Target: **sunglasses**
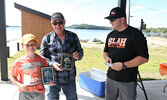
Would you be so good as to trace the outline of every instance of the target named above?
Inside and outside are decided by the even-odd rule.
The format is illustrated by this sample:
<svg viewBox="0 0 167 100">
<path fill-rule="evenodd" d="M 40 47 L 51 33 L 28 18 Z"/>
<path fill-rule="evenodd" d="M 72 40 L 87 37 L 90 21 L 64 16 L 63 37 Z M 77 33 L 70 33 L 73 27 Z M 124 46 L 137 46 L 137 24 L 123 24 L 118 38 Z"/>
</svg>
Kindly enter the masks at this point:
<svg viewBox="0 0 167 100">
<path fill-rule="evenodd" d="M 36 43 L 31 43 L 33 44 L 25 44 L 26 47 L 31 47 L 29 46 L 33 47 L 37 45 Z"/>
<path fill-rule="evenodd" d="M 51 24 L 55 25 L 60 24 L 58 25 L 63 25 L 64 22 L 62 21 L 58 22 L 54 22 Z"/>
<path fill-rule="evenodd" d="M 110 19 L 111 22 L 113 22 L 117 20 L 118 19 Z"/>
</svg>

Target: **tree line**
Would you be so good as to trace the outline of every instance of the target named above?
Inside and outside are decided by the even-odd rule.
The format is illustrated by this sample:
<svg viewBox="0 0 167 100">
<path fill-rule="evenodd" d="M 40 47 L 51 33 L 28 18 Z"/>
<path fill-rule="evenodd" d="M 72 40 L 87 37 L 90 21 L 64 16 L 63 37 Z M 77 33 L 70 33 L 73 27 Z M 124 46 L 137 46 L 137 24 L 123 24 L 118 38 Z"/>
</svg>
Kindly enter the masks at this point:
<svg viewBox="0 0 167 100">
<path fill-rule="evenodd" d="M 143 30 L 144 32 L 149 33 L 151 32 L 156 33 L 167 33 L 167 28 L 148 28 L 145 30 Z"/>
<path fill-rule="evenodd" d="M 92 29 L 105 30 L 112 30 L 112 27 L 100 26 L 93 25 L 85 24 L 75 24 L 67 27 L 68 28 L 81 29 Z"/>
<path fill-rule="evenodd" d="M 112 30 L 112 27 L 100 26 L 85 24 L 76 24 L 69 26 L 66 28 L 80 29 L 92 29 L 105 30 Z M 146 28 L 146 30 L 143 30 L 144 32 L 149 33 L 151 32 L 156 33 L 167 33 L 167 28 Z"/>
</svg>

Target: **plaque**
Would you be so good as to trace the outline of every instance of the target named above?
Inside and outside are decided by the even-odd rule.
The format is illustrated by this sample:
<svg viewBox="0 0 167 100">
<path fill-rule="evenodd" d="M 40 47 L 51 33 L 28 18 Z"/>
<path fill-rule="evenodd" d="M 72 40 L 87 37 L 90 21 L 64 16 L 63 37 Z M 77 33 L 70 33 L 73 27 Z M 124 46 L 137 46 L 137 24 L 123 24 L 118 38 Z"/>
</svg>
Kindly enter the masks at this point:
<svg viewBox="0 0 167 100">
<path fill-rule="evenodd" d="M 66 70 L 71 70 L 73 68 L 74 64 L 74 62 L 73 55 L 68 53 L 62 53 L 61 60 L 61 64 L 60 68 Z"/>
<path fill-rule="evenodd" d="M 54 81 L 54 74 L 53 67 L 42 67 L 41 70 L 42 77 L 42 81 L 43 85 L 45 85 L 49 84 L 50 81 Z"/>
</svg>

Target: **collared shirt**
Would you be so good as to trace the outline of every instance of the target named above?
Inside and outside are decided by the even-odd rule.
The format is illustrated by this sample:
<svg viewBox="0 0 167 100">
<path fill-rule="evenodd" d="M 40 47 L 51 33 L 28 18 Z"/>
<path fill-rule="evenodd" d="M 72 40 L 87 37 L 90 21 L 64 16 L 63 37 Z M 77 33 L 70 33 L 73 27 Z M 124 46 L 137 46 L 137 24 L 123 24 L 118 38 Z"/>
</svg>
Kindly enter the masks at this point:
<svg viewBox="0 0 167 100">
<path fill-rule="evenodd" d="M 54 62 L 56 62 L 60 64 L 61 60 L 61 54 L 64 53 L 69 53 L 71 54 L 75 52 L 75 51 L 79 52 L 79 59 L 77 60 L 81 60 L 83 56 L 83 50 L 80 43 L 78 36 L 74 33 L 70 31 L 66 30 L 65 29 L 65 34 L 64 45 L 60 38 L 58 38 L 55 32 L 56 31 L 53 31 L 44 36 L 41 43 L 40 50 L 40 55 L 44 56 L 45 57 L 46 57 L 48 65 L 51 66 L 52 66 Z M 55 77 L 56 83 L 66 83 L 75 79 L 76 74 L 76 70 L 75 61 L 74 62 L 74 66 L 72 70 L 68 71 L 64 70 L 65 71 L 56 71 L 55 69 Z"/>
</svg>

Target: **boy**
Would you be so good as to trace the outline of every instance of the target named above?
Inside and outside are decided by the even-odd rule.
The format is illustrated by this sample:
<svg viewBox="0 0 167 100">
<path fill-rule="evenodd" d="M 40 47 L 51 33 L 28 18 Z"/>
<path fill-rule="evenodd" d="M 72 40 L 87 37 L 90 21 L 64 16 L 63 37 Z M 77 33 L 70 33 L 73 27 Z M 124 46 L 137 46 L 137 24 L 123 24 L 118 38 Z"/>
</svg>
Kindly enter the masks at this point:
<svg viewBox="0 0 167 100">
<path fill-rule="evenodd" d="M 38 40 L 36 38 L 33 34 L 27 34 L 22 37 L 21 44 L 24 51 L 25 49 L 26 54 L 21 57 L 15 61 L 15 62 L 12 68 L 11 79 L 12 82 L 19 87 L 19 100 L 44 100 L 45 98 L 44 92 L 45 94 L 45 89 L 42 83 L 41 78 L 41 73 L 40 69 L 41 67 L 48 66 L 45 58 L 42 57 L 35 53 L 35 52 L 37 48 L 37 44 Z M 51 85 L 55 85 L 52 81 L 48 84 Z M 18 77 L 19 75 L 19 79 Z"/>
</svg>

